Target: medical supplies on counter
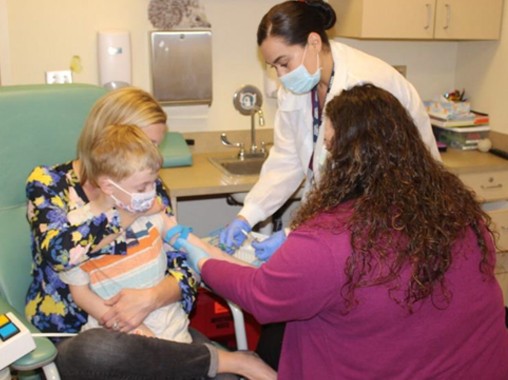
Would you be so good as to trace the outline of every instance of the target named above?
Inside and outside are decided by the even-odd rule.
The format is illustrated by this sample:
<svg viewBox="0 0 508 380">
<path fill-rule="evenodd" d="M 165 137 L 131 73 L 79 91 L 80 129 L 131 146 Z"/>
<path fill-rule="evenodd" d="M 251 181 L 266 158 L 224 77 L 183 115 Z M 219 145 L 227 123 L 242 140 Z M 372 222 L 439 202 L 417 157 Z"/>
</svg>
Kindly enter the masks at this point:
<svg viewBox="0 0 508 380">
<path fill-rule="evenodd" d="M 456 90 L 451 92 L 446 93 L 435 100 L 424 102 L 425 106 L 430 118 L 436 140 L 445 144 L 450 147 L 463 150 L 477 149 L 479 142 L 489 137 L 490 125 L 489 127 L 490 120 L 488 114 L 472 110 L 470 104 L 465 97 L 465 90 L 460 91 Z"/>
</svg>

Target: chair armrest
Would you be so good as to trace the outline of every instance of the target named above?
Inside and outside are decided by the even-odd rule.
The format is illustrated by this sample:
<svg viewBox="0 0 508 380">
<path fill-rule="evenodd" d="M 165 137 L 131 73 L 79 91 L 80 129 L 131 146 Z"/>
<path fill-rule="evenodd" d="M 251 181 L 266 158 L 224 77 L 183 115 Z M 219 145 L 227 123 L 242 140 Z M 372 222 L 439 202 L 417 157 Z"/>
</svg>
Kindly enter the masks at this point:
<svg viewBox="0 0 508 380">
<path fill-rule="evenodd" d="M 19 371 L 27 371 L 40 368 L 52 362 L 57 355 L 57 350 L 55 346 L 48 338 L 40 337 L 33 338 L 37 347 L 34 350 L 12 363 L 11 367 Z M 9 312 L 13 313 L 26 327 L 31 333 L 39 333 L 38 329 L 33 326 L 26 318 L 15 310 L 4 298 L 0 296 L 0 315 Z"/>
<path fill-rule="evenodd" d="M 238 350 L 248 350 L 248 345 L 247 338 L 246 329 L 243 311 L 235 304 L 226 299 L 225 299 L 231 311 L 233 319 L 234 325 L 236 344 Z"/>
</svg>

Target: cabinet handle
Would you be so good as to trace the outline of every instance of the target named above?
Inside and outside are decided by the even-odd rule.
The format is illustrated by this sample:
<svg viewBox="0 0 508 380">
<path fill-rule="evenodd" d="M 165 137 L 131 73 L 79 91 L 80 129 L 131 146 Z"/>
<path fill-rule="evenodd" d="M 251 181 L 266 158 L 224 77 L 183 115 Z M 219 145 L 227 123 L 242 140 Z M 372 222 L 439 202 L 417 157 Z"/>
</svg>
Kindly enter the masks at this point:
<svg viewBox="0 0 508 380">
<path fill-rule="evenodd" d="M 496 189 L 501 188 L 504 186 L 501 183 L 500 184 L 484 186 L 485 185 L 481 185 L 481 188 L 485 190 L 492 189 Z"/>
<path fill-rule="evenodd" d="M 449 27 L 451 15 L 451 9 L 450 4 L 446 4 L 444 5 L 445 9 L 446 16 L 445 19 L 445 24 L 443 27 L 443 29 L 448 29 Z"/>
<path fill-rule="evenodd" d="M 427 17 L 426 19 L 426 23 L 424 27 L 425 30 L 427 30 L 430 28 L 431 16 L 431 10 L 432 10 L 430 2 L 425 4 Z"/>
</svg>

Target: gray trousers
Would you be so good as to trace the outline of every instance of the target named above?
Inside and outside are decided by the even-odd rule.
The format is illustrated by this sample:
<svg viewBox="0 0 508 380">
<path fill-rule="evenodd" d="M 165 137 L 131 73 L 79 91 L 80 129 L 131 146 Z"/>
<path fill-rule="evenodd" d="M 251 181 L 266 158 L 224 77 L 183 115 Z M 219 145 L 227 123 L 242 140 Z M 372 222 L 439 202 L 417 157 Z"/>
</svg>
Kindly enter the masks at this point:
<svg viewBox="0 0 508 380">
<path fill-rule="evenodd" d="M 214 378 L 217 366 L 217 356 L 216 349 L 208 338 L 195 330 L 191 329 L 193 343 L 188 344 L 130 334 L 121 333 L 99 328 L 83 332 L 72 338 L 61 341 L 58 345 L 58 354 L 56 363 L 62 379 L 83 380 L 148 380 L 167 379 L 172 380 L 205 379 Z M 238 379 L 233 375 L 218 375 L 215 379 Z"/>
</svg>

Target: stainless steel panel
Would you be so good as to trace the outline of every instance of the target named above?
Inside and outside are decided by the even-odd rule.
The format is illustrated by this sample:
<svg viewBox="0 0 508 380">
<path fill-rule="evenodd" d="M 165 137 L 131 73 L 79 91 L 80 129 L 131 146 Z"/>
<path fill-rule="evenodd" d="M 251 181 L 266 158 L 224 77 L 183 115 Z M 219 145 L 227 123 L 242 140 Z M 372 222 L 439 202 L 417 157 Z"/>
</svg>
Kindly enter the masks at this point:
<svg viewBox="0 0 508 380">
<path fill-rule="evenodd" d="M 212 57 L 211 30 L 195 29 L 191 30 L 150 31 L 152 89 L 154 97 L 163 104 L 212 104 Z"/>
</svg>

